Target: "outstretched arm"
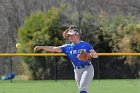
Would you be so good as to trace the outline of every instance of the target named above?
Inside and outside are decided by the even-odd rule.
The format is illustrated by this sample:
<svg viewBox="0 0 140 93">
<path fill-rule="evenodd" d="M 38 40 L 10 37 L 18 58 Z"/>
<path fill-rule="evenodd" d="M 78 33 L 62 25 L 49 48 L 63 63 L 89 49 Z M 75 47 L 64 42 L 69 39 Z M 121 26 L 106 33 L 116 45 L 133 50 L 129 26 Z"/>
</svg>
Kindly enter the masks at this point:
<svg viewBox="0 0 140 93">
<path fill-rule="evenodd" d="M 50 46 L 37 46 L 33 49 L 36 51 L 37 50 L 43 50 L 51 52 L 62 52 L 61 48 L 60 47 Z"/>
</svg>

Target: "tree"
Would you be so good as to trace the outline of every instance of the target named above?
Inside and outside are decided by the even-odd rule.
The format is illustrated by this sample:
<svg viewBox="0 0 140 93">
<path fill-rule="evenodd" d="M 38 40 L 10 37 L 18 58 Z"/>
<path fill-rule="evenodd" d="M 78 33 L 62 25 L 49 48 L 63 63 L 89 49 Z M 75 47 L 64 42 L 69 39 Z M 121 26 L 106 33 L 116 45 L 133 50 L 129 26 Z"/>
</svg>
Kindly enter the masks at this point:
<svg viewBox="0 0 140 93">
<path fill-rule="evenodd" d="M 140 51 L 139 42 L 138 42 L 140 38 L 139 39 L 140 29 L 139 22 L 132 18 L 128 17 L 117 17 L 115 18 L 113 17 L 107 20 L 106 20 L 107 18 L 100 20 L 102 22 L 98 22 L 100 23 L 100 27 L 99 31 L 98 36 L 100 43 L 99 41 L 97 45 L 99 48 L 99 52 L 115 52 L 113 53 L 120 52 L 118 53 L 122 52 L 127 53 L 134 52 L 138 52 Z M 108 78 L 110 77 L 113 78 L 137 78 L 139 74 L 139 70 L 137 69 L 139 62 L 139 58 L 138 57 L 126 56 L 119 56 L 117 57 L 109 57 L 103 58 L 105 57 L 100 58 L 101 60 L 102 61 L 100 62 L 105 61 L 105 63 L 101 63 L 101 66 L 102 70 L 101 69 L 102 76 L 100 77 Z M 106 74 L 106 76 L 104 77 L 104 76 L 106 72 L 103 71 L 105 70 L 111 74 Z"/>
<path fill-rule="evenodd" d="M 52 8 L 47 12 L 43 12 L 39 11 L 31 14 L 30 16 L 26 18 L 23 26 L 19 28 L 19 35 L 18 33 L 19 42 L 22 43 L 23 47 L 24 48 L 17 50 L 20 52 L 28 53 L 32 53 L 34 52 L 33 49 L 36 45 L 57 45 L 61 44 L 62 36 L 59 35 L 63 34 L 61 32 L 60 26 L 61 28 L 60 15 L 61 15 L 58 9 L 56 8 Z M 45 73 L 49 70 L 47 69 L 51 69 L 51 67 L 47 67 L 46 59 L 48 61 L 53 61 L 52 57 L 48 58 L 42 57 L 36 57 L 28 58 L 30 57 L 26 57 L 22 59 L 24 60 L 22 61 L 26 62 L 29 66 L 30 71 L 31 70 L 33 77 L 33 79 L 46 79 L 51 72 Z M 45 52 L 43 51 L 35 51 L 38 52 Z M 50 64 L 52 64 L 51 62 Z"/>
</svg>

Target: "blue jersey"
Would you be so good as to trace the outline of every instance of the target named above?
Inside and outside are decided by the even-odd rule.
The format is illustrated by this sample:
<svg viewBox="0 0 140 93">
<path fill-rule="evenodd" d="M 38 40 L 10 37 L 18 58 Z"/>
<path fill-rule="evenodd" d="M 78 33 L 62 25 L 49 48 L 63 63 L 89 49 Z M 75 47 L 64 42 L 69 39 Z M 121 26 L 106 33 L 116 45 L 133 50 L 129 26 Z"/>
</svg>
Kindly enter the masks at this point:
<svg viewBox="0 0 140 93">
<path fill-rule="evenodd" d="M 63 53 L 64 53 L 69 57 L 72 62 L 73 65 L 76 66 L 86 65 L 91 64 L 91 61 L 90 60 L 84 61 L 78 59 L 77 56 L 80 52 L 81 48 L 82 49 L 89 53 L 92 48 L 93 50 L 93 47 L 88 43 L 84 41 L 79 41 L 81 42 L 77 44 L 71 43 L 72 44 L 67 44 L 60 46 L 61 49 Z"/>
</svg>

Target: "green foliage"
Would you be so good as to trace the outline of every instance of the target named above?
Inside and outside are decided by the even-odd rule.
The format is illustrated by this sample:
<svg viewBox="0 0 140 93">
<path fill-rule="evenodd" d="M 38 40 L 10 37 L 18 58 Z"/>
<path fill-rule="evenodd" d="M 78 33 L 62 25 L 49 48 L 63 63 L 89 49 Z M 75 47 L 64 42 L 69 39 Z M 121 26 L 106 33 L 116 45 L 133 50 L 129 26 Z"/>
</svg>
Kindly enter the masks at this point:
<svg viewBox="0 0 140 93">
<path fill-rule="evenodd" d="M 118 53 L 122 52 L 125 53 L 136 52 L 140 52 L 140 42 L 139 44 L 140 38 L 139 39 L 140 33 L 140 31 L 139 22 L 132 18 L 126 17 L 113 17 L 109 19 L 107 18 L 105 18 L 101 20 L 98 20 L 100 28 L 99 30 L 98 37 L 99 41 L 97 45 L 99 47 L 97 47 L 99 52 L 111 52 Z M 119 57 L 115 57 L 101 58 L 103 59 L 101 60 L 109 63 L 102 63 L 101 66 L 102 68 L 106 68 L 104 69 L 102 69 L 104 73 L 104 71 L 105 69 L 108 71 L 113 74 L 106 75 L 106 78 L 110 78 L 108 77 L 115 78 L 121 78 L 119 77 L 128 78 L 134 78 L 138 77 L 138 71 L 137 66 L 139 63 L 139 58 L 137 57 L 125 56 L 121 56 Z M 134 71 L 135 69 L 135 73 Z"/>
<path fill-rule="evenodd" d="M 32 12 L 31 16 L 30 16 L 26 18 L 23 26 L 19 28 L 19 42 L 21 42 L 26 48 L 27 52 L 33 52 L 32 49 L 35 45 L 39 45 L 52 44 L 52 43 L 55 39 L 55 42 L 53 42 L 58 44 L 58 42 L 56 38 L 52 39 L 53 36 L 57 36 L 58 38 L 60 30 L 61 29 L 59 29 L 57 24 L 59 19 L 59 13 L 58 9 L 54 8 L 51 9 L 51 10 L 46 13 L 47 12 L 39 12 L 41 11 L 33 13 Z M 28 50 L 27 49 L 27 48 L 32 48 Z"/>
<path fill-rule="evenodd" d="M 60 13 L 58 9 L 56 8 L 52 8 L 47 12 L 43 12 L 39 11 L 31 14 L 30 16 L 26 18 L 23 26 L 19 28 L 18 34 L 19 40 L 19 42 L 23 45 L 21 49 L 18 50 L 18 52 L 29 53 L 34 53 L 33 48 L 37 45 L 57 45 L 61 43 L 62 37 L 60 27 L 59 21 L 60 19 Z M 24 62 L 28 63 L 30 69 L 32 73 L 34 79 L 45 79 L 47 73 L 45 73 L 47 64 L 45 63 L 46 61 L 45 57 L 24 57 L 23 60 Z M 34 51 L 37 52 L 45 52 L 43 51 Z M 54 59 L 50 58 L 50 62 L 51 61 Z"/>
<path fill-rule="evenodd" d="M 127 17 L 114 17 L 116 18 L 111 18 L 106 20 L 104 19 L 106 21 L 101 21 L 100 19 L 99 23 L 100 25 L 99 40 L 103 42 L 103 41 L 108 42 L 108 48 L 110 48 L 110 52 L 136 52 L 134 51 L 133 51 L 133 47 L 131 47 L 132 42 L 133 44 L 132 37 L 136 36 L 139 32 L 140 28 L 139 30 L 139 23 L 135 20 L 131 18 Z M 136 41 L 139 40 L 137 37 Z M 127 49 L 124 49 L 125 48 Z"/>
</svg>

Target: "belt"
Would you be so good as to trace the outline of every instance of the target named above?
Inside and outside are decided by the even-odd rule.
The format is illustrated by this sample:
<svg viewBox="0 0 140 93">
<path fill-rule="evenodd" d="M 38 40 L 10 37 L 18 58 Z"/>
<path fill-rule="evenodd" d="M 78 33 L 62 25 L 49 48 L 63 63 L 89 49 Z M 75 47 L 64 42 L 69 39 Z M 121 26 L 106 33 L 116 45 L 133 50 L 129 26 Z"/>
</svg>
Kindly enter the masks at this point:
<svg viewBox="0 0 140 93">
<path fill-rule="evenodd" d="M 75 66 L 74 69 L 79 69 L 87 67 L 85 66 L 90 66 L 92 64 L 87 64 L 87 65 Z"/>
</svg>

